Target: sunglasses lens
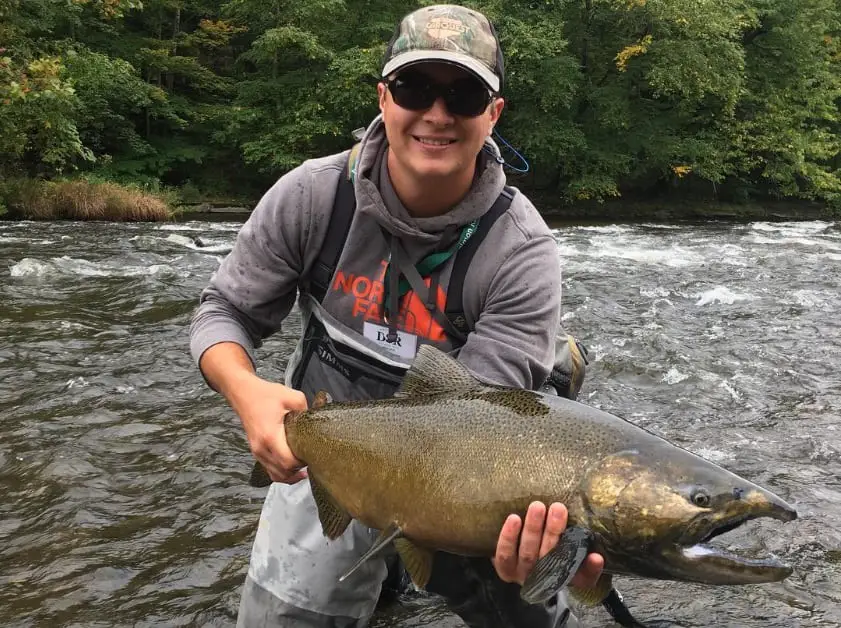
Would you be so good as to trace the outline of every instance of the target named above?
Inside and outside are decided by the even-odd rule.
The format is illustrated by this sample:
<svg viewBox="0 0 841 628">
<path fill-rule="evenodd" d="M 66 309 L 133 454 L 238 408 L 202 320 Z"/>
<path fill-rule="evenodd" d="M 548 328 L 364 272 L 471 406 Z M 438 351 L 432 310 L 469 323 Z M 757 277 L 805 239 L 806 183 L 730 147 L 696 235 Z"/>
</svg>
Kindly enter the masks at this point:
<svg viewBox="0 0 841 628">
<path fill-rule="evenodd" d="M 388 87 L 396 104 L 405 109 L 416 111 L 424 110 L 430 108 L 439 96 L 443 97 L 448 110 L 453 114 L 468 117 L 475 117 L 484 112 L 491 100 L 491 95 L 481 82 L 472 78 L 461 79 L 449 85 L 441 85 L 433 82 L 422 74 L 407 72 L 390 81 Z"/>
<path fill-rule="evenodd" d="M 491 100 L 491 96 L 489 92 L 479 81 L 469 78 L 457 81 L 450 86 L 445 97 L 445 101 L 449 111 L 454 114 L 469 117 L 475 117 L 484 112 Z"/>
<path fill-rule="evenodd" d="M 402 75 L 389 82 L 389 88 L 392 94 L 394 101 L 402 108 L 415 111 L 427 109 L 433 105 L 437 95 L 436 91 L 428 80 L 424 80 L 421 76 L 413 74 Z"/>
</svg>

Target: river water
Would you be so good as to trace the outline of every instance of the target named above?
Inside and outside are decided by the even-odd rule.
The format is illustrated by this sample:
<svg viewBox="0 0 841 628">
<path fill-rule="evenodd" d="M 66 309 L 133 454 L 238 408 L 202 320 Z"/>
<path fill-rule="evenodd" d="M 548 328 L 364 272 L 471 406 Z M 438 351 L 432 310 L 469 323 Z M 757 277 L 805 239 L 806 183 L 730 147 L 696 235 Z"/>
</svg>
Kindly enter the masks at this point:
<svg viewBox="0 0 841 628">
<path fill-rule="evenodd" d="M 220 398 L 206 388 L 188 354 L 188 324 L 197 296 L 233 242 L 239 223 L 195 221 L 177 224 L 0 223 L 0 488 L 0 626 L 232 626 L 264 492 L 246 486 L 251 460 L 237 420 Z M 836 223 L 811 223 L 559 227 L 557 237 L 565 275 L 565 325 L 589 346 L 592 360 L 581 400 L 623 416 L 779 493 L 797 507 L 802 517 L 795 522 L 755 521 L 721 540 L 749 554 L 770 551 L 795 565 L 795 574 L 784 583 L 741 587 L 713 587 L 622 578 L 617 583 L 638 618 L 663 618 L 682 626 L 753 627 L 841 627 L 841 391 L 838 371 L 841 346 L 841 230 Z M 413 598 L 377 617 L 375 626 L 461 626 L 434 599 Z M 300 328 L 295 319 L 261 351 L 263 376 L 278 378 Z M 612 625 L 601 608 L 583 612 L 589 628 Z"/>
</svg>

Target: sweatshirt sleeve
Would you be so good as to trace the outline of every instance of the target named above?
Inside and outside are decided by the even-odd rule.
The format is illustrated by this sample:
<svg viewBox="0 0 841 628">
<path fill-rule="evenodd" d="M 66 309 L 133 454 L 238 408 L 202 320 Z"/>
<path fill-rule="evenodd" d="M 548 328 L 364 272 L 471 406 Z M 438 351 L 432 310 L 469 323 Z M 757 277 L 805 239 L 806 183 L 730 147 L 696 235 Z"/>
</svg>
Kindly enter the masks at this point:
<svg viewBox="0 0 841 628">
<path fill-rule="evenodd" d="M 459 353 L 458 359 L 482 381 L 499 385 L 537 389 L 543 384 L 551 370 L 555 352 L 555 339 L 560 329 L 561 307 L 561 276 L 556 242 L 550 234 L 523 241 L 502 263 L 491 279 L 487 295 L 473 330 Z"/>
<path fill-rule="evenodd" d="M 298 279 L 303 271 L 306 245 L 312 226 L 312 206 L 310 176 L 305 164 L 285 175 L 264 195 L 240 231 L 232 250 L 222 263 L 201 296 L 199 304 L 193 315 L 190 330 L 191 353 L 197 364 L 206 350 L 216 344 L 229 341 L 240 344 L 255 362 L 254 351 L 266 337 L 279 330 L 282 322 L 292 309 L 297 295 Z"/>
</svg>

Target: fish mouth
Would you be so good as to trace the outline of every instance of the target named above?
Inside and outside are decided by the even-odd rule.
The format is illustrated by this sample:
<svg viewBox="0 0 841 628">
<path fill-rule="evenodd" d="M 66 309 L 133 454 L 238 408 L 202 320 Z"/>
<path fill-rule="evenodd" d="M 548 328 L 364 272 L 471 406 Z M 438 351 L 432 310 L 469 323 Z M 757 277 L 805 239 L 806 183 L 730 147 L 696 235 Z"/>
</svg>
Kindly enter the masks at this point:
<svg viewBox="0 0 841 628">
<path fill-rule="evenodd" d="M 691 574 L 693 580 L 710 584 L 746 584 L 776 582 L 784 579 L 792 574 L 793 568 L 774 556 L 746 557 L 710 544 L 712 540 L 739 528 L 752 520 L 762 518 L 771 518 L 787 522 L 797 518 L 797 512 L 787 505 L 776 505 L 769 512 L 738 514 L 710 523 L 695 541 L 679 546 L 679 562 Z"/>
</svg>

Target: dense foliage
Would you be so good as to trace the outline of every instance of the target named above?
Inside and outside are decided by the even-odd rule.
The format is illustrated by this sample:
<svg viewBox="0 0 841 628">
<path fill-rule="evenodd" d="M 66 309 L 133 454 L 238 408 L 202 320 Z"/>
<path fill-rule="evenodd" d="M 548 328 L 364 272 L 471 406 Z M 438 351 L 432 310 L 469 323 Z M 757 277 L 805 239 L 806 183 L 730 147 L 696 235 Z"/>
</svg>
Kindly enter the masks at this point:
<svg viewBox="0 0 841 628">
<path fill-rule="evenodd" d="M 51 179 L 70 175 L 149 186 L 174 185 L 197 195 L 254 198 L 275 178 L 304 159 L 349 147 L 353 128 L 365 125 L 376 113 L 375 82 L 382 53 L 396 21 L 419 3 L 396 0 L 228 0 L 0 0 L 0 177 L 22 176 Z M 492 17 L 503 40 L 507 61 L 506 109 L 499 131 L 531 161 L 532 173 L 516 182 L 566 202 L 615 197 L 645 197 L 665 193 L 730 199 L 788 197 L 837 202 L 841 197 L 839 122 L 841 8 L 836 0 L 491 0 L 469 3 Z"/>
</svg>

